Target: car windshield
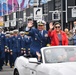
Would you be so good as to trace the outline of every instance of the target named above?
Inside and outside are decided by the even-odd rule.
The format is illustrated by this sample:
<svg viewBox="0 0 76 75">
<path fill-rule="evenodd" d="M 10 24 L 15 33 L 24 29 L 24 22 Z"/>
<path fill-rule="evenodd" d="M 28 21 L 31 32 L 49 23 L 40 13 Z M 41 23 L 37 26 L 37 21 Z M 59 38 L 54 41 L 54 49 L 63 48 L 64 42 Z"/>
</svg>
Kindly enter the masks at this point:
<svg viewBox="0 0 76 75">
<path fill-rule="evenodd" d="M 65 48 L 59 47 L 61 48 L 50 48 L 44 49 L 43 53 L 44 53 L 45 64 L 46 63 L 52 63 L 65 62 L 75 62 L 76 60 L 76 47 L 65 47 L 67 48 L 63 47 Z"/>
</svg>

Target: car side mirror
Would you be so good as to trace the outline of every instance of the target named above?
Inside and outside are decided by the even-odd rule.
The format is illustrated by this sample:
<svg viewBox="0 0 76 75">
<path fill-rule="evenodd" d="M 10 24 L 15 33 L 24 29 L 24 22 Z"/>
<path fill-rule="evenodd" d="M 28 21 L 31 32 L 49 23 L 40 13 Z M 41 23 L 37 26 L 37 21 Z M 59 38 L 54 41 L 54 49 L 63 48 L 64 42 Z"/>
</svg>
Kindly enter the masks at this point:
<svg viewBox="0 0 76 75">
<path fill-rule="evenodd" d="M 41 64 L 41 62 L 38 62 L 37 58 L 29 58 L 29 63 L 34 63 Z"/>
</svg>

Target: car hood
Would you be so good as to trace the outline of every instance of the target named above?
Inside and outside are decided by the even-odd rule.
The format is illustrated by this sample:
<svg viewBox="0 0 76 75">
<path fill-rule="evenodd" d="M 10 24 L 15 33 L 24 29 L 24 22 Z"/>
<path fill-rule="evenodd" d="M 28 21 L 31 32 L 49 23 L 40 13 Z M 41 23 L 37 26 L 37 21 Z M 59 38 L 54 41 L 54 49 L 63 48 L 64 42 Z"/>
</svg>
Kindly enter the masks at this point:
<svg viewBox="0 0 76 75">
<path fill-rule="evenodd" d="M 51 64 L 53 63 L 49 64 L 41 64 L 39 69 L 39 67 L 37 68 L 39 72 L 40 71 L 47 74 L 48 73 L 50 75 L 76 75 L 76 62 L 68 62 L 64 63 L 57 63 Z"/>
</svg>

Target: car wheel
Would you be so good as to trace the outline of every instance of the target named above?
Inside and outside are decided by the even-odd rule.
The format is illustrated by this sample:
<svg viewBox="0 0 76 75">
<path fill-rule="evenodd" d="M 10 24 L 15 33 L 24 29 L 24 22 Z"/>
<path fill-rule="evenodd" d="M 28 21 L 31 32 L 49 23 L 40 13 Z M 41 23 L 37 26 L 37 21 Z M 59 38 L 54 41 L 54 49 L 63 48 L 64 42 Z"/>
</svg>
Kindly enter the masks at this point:
<svg viewBox="0 0 76 75">
<path fill-rule="evenodd" d="M 14 75 L 19 75 L 19 74 L 18 70 L 15 70 L 14 73 Z"/>
</svg>

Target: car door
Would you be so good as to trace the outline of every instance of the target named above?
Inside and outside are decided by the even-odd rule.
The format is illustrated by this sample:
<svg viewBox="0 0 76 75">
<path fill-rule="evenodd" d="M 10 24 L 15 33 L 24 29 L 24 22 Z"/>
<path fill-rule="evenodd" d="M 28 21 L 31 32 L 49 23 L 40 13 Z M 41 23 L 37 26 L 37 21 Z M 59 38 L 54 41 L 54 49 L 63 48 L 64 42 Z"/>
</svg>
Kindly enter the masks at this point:
<svg viewBox="0 0 76 75">
<path fill-rule="evenodd" d="M 36 75 L 37 71 L 36 73 L 36 69 L 38 65 L 39 64 L 33 63 L 29 63 L 27 67 L 28 67 L 27 70 L 29 71 L 29 75 Z"/>
<path fill-rule="evenodd" d="M 30 69 L 30 75 L 36 75 L 36 70 L 32 69 Z"/>
</svg>

